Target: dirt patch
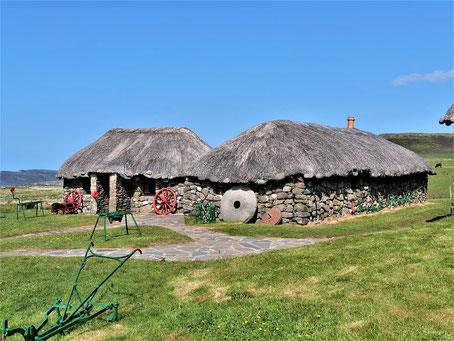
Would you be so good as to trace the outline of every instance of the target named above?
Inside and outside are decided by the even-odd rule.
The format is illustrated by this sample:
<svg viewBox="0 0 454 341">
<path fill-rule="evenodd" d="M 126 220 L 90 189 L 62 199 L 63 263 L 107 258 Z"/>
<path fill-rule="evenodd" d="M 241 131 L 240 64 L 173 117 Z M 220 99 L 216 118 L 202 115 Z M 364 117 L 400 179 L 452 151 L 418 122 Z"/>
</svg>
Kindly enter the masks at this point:
<svg viewBox="0 0 454 341">
<path fill-rule="evenodd" d="M 203 269 L 201 270 L 197 270 L 193 272 L 188 276 L 184 276 L 177 279 L 174 283 L 174 295 L 180 299 L 187 299 L 197 301 L 211 300 L 216 301 L 224 301 L 230 299 L 225 294 L 229 288 L 220 286 L 213 282 L 210 277 L 212 270 L 208 269 Z"/>
<path fill-rule="evenodd" d="M 420 267 L 421 265 L 421 263 L 410 263 L 412 264 L 408 264 L 406 267 L 410 269 L 415 269 Z"/>
<path fill-rule="evenodd" d="M 338 274 L 342 276 L 350 274 L 356 271 L 359 268 L 356 266 L 350 266 L 350 267 L 343 271 Z"/>
<path fill-rule="evenodd" d="M 366 322 L 362 320 L 357 320 L 359 321 L 353 321 L 347 324 L 346 326 L 351 329 L 356 330 L 360 329 L 366 325 Z"/>
<path fill-rule="evenodd" d="M 73 336 L 69 335 L 69 340 L 74 341 L 84 341 L 88 340 L 93 341 L 99 341 L 118 336 L 125 334 L 126 330 L 124 326 L 120 324 L 109 325 L 109 328 L 93 331 L 86 332 L 78 335 Z"/>
<path fill-rule="evenodd" d="M 454 331 L 454 308 L 449 307 L 444 309 L 436 311 L 431 312 L 429 318 L 434 321 L 434 322 L 444 326 L 451 330 L 453 333 Z"/>
<path fill-rule="evenodd" d="M 413 314 L 414 313 L 410 310 L 402 306 L 397 305 L 393 305 L 390 307 L 390 311 L 391 315 L 400 320 L 410 318 Z"/>
<path fill-rule="evenodd" d="M 279 295 L 286 297 L 309 298 L 314 298 L 313 294 L 309 288 L 305 286 L 287 285 L 279 292 Z"/>
<path fill-rule="evenodd" d="M 309 279 L 305 282 L 310 285 L 316 284 L 320 281 L 319 280 L 317 277 L 313 276 L 309 278 Z"/>
</svg>

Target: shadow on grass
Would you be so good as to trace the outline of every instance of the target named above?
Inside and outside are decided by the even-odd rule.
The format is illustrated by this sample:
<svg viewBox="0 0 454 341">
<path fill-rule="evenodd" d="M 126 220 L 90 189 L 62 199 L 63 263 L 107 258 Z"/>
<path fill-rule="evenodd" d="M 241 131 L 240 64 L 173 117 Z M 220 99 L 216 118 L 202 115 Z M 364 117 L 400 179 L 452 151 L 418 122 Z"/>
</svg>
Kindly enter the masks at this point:
<svg viewBox="0 0 454 341">
<path fill-rule="evenodd" d="M 446 214 L 448 215 L 438 216 L 433 218 L 425 221 L 427 223 L 435 222 L 448 217 L 452 215 L 450 214 Z"/>
</svg>

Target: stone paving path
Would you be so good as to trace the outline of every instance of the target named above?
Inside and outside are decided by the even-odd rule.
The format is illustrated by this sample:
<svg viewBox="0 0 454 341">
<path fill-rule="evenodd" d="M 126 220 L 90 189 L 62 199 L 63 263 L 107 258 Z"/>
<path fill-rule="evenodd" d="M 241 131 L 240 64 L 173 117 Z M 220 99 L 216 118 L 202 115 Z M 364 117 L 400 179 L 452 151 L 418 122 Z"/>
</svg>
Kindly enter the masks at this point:
<svg viewBox="0 0 454 341">
<path fill-rule="evenodd" d="M 245 255 L 260 253 L 273 250 L 285 249 L 314 244 L 336 238 L 311 238 L 305 239 L 252 237 L 232 236 L 202 228 L 184 225 L 183 215 L 159 216 L 151 216 L 140 216 L 136 218 L 139 225 L 154 225 L 161 226 L 190 237 L 195 241 L 182 244 L 164 245 L 154 247 L 142 248 L 143 255 L 135 254 L 136 259 L 178 261 L 201 261 L 237 257 Z M 20 250 L 5 252 L 0 252 L 0 257 L 17 256 L 46 256 L 65 257 L 84 256 L 85 249 L 61 249 L 57 250 L 47 249 L 37 249 L 35 250 Z M 131 249 L 116 248 L 99 249 L 93 251 L 106 255 L 117 256 L 127 254 Z M 93 227 L 81 227 L 61 230 L 57 233 L 79 232 L 89 230 Z M 40 232 L 28 236 L 47 235 L 54 234 L 58 231 Z M 108 226 L 114 228 L 121 225 Z"/>
</svg>

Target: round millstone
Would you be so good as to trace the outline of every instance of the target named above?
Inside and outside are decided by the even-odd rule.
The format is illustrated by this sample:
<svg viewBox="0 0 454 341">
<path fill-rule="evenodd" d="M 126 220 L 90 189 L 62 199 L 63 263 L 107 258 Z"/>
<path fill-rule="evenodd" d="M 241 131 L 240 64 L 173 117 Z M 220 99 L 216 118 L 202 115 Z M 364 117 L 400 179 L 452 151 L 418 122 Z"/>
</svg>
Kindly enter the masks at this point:
<svg viewBox="0 0 454 341">
<path fill-rule="evenodd" d="M 251 220 L 255 213 L 257 209 L 257 200 L 254 192 L 249 188 L 245 186 L 235 186 L 226 191 L 221 200 L 221 214 L 224 221 L 233 221 L 247 222 Z"/>
<path fill-rule="evenodd" d="M 282 216 L 281 212 L 278 208 L 274 207 L 270 209 L 263 215 L 262 220 L 262 224 L 269 225 L 277 225 L 281 222 L 282 218 Z"/>
</svg>

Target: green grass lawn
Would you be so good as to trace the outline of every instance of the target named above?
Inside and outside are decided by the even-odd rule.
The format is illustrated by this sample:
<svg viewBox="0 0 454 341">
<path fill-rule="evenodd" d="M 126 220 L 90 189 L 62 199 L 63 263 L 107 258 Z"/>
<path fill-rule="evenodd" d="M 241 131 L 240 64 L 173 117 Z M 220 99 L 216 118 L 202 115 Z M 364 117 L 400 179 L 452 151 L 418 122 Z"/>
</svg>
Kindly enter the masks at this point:
<svg viewBox="0 0 454 341">
<path fill-rule="evenodd" d="M 449 185 L 454 192 L 454 187 L 453 183 L 454 179 L 454 160 L 452 159 L 450 160 L 428 160 L 427 162 L 434 167 L 437 163 L 441 162 L 444 167 L 435 169 L 437 175 L 429 176 L 428 185 L 428 198 L 449 198 Z"/>
<path fill-rule="evenodd" d="M 448 154 L 453 153 L 453 142 L 454 134 L 450 133 L 431 133 L 427 134 L 423 133 L 395 133 L 393 134 L 381 134 L 380 136 L 390 141 L 413 151 L 421 155 L 424 154 Z"/>
<path fill-rule="evenodd" d="M 442 153 L 430 154 L 432 153 L 425 154 L 421 154 L 419 155 L 425 159 L 437 159 L 439 163 L 440 161 L 442 162 L 448 160 L 453 160 L 454 158 L 454 151 L 451 151 L 451 153 Z"/>
<path fill-rule="evenodd" d="M 345 236 L 397 229 L 411 226 L 415 224 L 421 224 L 430 219 L 437 216 L 443 216 L 449 213 L 450 201 L 447 199 L 439 199 L 437 200 L 431 200 L 430 203 L 423 206 L 416 205 L 392 211 L 383 211 L 377 214 L 364 215 L 353 219 L 342 221 L 332 224 L 323 224 L 310 226 L 284 225 L 275 226 L 271 225 L 251 224 L 223 222 L 218 222 L 197 226 L 209 228 L 213 230 L 231 235 L 273 237 L 296 238 Z"/>
<path fill-rule="evenodd" d="M 54 338 L 68 340 L 325 340 L 454 340 L 454 222 L 453 216 L 430 223 L 423 222 L 422 218 L 404 225 L 399 229 L 376 234 L 351 236 L 315 245 L 225 260 L 186 263 L 131 260 L 100 291 L 99 301 L 109 303 L 115 300 L 120 302 L 119 321 L 112 324 L 108 323 L 106 314 L 71 331 L 67 336 Z M 36 324 L 42 319 L 44 311 L 53 303 L 54 297 L 66 297 L 80 263 L 81 258 L 16 257 L 0 259 L 0 318 L 9 318 L 10 327 L 23 326 L 30 323 Z M 106 261 L 90 260 L 82 277 L 81 290 L 87 292 L 108 269 Z M 428 218 L 434 218 L 440 212 L 434 211 Z M 426 212 L 427 206 L 414 209 Z"/>
<path fill-rule="evenodd" d="M 16 213 L 6 213 L 6 220 L 0 219 L 0 237 L 8 237 L 36 232 L 40 232 L 82 226 L 94 226 L 97 216 L 80 214 L 66 215 L 58 214 L 60 215 L 51 215 L 50 210 L 45 210 L 45 217 L 40 216 L 36 217 L 32 216 L 29 211 L 30 218 L 26 219 L 20 216 L 16 220 Z"/>
<path fill-rule="evenodd" d="M 142 236 L 138 236 L 136 229 L 130 227 L 130 234 L 126 235 L 125 226 L 107 230 L 108 236 L 108 240 L 104 242 L 104 238 L 101 234 L 102 229 L 98 229 L 93 239 L 96 248 L 114 248 L 121 247 L 130 248 L 154 246 L 160 244 L 164 244 L 183 243 L 191 240 L 191 238 L 162 227 L 156 226 L 140 226 Z M 6 251 L 20 249 L 67 249 L 86 248 L 90 238 L 91 231 L 86 232 L 68 233 L 34 237 L 0 240 L 0 251 L 4 252 Z"/>
<path fill-rule="evenodd" d="M 45 208 L 50 208 L 50 205 L 55 202 L 63 202 L 63 190 L 62 186 L 31 185 L 27 185 L 25 186 L 15 186 L 15 196 L 19 198 L 23 202 L 29 201 L 42 200 Z M 15 212 L 16 207 L 15 203 L 16 203 L 11 194 L 10 189 L 12 187 L 0 187 L 0 214 L 4 214 L 6 212 Z"/>
</svg>

